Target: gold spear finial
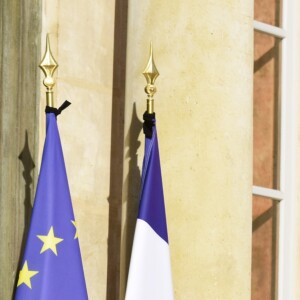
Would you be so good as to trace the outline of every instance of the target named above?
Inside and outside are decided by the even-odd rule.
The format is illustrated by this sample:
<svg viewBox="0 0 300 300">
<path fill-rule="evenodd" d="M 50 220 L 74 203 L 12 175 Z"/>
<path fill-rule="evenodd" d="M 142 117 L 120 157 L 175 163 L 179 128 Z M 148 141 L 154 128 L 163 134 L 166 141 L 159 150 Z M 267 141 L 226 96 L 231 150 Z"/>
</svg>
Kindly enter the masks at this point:
<svg viewBox="0 0 300 300">
<path fill-rule="evenodd" d="M 46 50 L 43 58 L 39 66 L 42 70 L 46 77 L 43 81 L 44 86 L 47 88 L 46 95 L 46 100 L 47 106 L 54 107 L 53 92 L 53 88 L 55 84 L 55 82 L 53 77 L 54 71 L 58 68 L 58 64 L 54 58 L 51 51 L 49 39 L 49 34 L 47 34 L 46 41 Z"/>
<path fill-rule="evenodd" d="M 153 97 L 156 92 L 156 88 L 154 85 L 156 79 L 159 75 L 159 73 L 154 62 L 153 55 L 152 41 L 150 44 L 150 54 L 148 62 L 146 67 L 143 73 L 147 81 L 147 84 L 145 88 L 145 91 L 148 97 L 147 100 L 147 112 L 150 114 L 154 113 L 154 101 Z"/>
</svg>

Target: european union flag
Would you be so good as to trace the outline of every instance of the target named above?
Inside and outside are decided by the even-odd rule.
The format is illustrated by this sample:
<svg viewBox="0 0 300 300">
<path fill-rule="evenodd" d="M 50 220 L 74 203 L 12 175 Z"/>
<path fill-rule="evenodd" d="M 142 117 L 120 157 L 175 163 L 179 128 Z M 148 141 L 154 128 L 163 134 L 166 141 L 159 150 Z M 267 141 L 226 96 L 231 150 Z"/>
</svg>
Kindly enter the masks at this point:
<svg viewBox="0 0 300 300">
<path fill-rule="evenodd" d="M 15 299 L 20 300 L 80 300 L 88 299 L 77 233 L 76 224 L 74 217 L 69 189 L 63 155 L 57 124 L 56 117 L 58 110 L 47 107 L 46 112 L 47 124 L 46 137 L 43 154 L 41 167 L 34 204 L 31 221 L 24 256 L 20 268 Z"/>
<path fill-rule="evenodd" d="M 145 145 L 145 151 L 143 165 L 141 190 L 139 211 L 136 225 L 129 272 L 125 300 L 170 300 L 174 299 L 173 293 L 171 267 L 166 218 L 164 200 L 162 180 L 159 153 L 157 134 L 155 123 L 155 114 L 144 113 L 144 132 L 146 136 Z"/>
</svg>

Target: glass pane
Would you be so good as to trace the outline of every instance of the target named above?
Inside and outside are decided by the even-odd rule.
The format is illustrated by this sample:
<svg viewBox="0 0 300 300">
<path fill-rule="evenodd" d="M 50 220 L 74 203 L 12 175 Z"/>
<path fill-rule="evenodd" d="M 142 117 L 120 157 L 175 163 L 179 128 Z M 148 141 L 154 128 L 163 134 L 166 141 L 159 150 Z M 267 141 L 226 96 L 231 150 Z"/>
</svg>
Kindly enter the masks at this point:
<svg viewBox="0 0 300 300">
<path fill-rule="evenodd" d="M 253 126 L 254 128 L 254 163 L 253 167 L 254 173 L 254 185 L 275 189 L 279 189 L 279 111 L 279 97 L 280 49 L 281 41 L 271 36 L 261 33 L 255 32 L 254 39 L 254 110 L 253 114 L 254 122 Z"/>
<path fill-rule="evenodd" d="M 265 23 L 279 27 L 281 26 L 281 2 L 283 1 L 277 0 L 255 0 L 254 7 L 254 19 Z"/>
<path fill-rule="evenodd" d="M 278 233 L 279 215 L 278 213 L 279 203 L 275 200 L 268 198 L 253 196 L 253 222 L 252 230 L 253 234 L 252 239 L 252 277 L 251 300 L 273 300 L 277 299 L 276 295 L 277 289 L 277 281 Z"/>
</svg>

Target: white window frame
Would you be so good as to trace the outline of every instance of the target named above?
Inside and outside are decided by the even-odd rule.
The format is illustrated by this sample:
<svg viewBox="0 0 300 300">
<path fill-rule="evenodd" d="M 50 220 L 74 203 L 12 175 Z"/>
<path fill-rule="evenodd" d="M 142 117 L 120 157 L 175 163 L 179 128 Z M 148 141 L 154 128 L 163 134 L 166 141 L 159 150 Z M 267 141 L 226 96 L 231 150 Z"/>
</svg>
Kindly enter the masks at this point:
<svg viewBox="0 0 300 300">
<path fill-rule="evenodd" d="M 279 202 L 279 230 L 278 253 L 278 280 L 277 285 L 278 289 L 277 300 L 296 300 L 296 273 L 295 269 L 296 255 L 296 234 L 295 230 L 296 220 L 296 212 L 295 208 L 296 200 L 296 170 L 297 148 L 297 99 L 299 95 L 300 78 L 299 73 L 299 58 L 300 54 L 299 35 L 299 29 L 300 23 L 299 5 L 296 1 L 282 0 L 282 27 L 277 27 L 254 20 L 254 30 L 282 39 L 281 58 L 281 75 L 279 91 L 281 91 L 280 100 L 280 115 L 278 119 L 280 123 L 279 133 L 280 137 L 280 150 L 279 155 L 280 171 L 279 190 L 255 186 L 253 188 L 253 195 L 267 197 Z"/>
</svg>

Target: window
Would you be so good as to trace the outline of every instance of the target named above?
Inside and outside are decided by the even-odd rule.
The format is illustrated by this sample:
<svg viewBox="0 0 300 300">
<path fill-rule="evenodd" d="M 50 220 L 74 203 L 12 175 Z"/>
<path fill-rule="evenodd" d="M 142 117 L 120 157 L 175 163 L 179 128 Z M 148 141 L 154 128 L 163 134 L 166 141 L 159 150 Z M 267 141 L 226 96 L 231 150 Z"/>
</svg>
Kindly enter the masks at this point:
<svg viewBox="0 0 300 300">
<path fill-rule="evenodd" d="M 282 300 L 293 299 L 294 279 L 292 263 L 293 263 L 294 240 L 293 236 L 294 226 L 293 208 L 295 203 L 295 169 L 296 133 L 295 64 L 294 60 L 295 54 L 295 45 L 293 37 L 293 23 L 296 19 L 294 15 L 296 10 L 288 0 L 256 0 L 254 16 L 254 104 L 253 117 L 254 139 L 253 162 L 253 227 L 252 250 L 252 300 L 273 300 L 277 299 Z"/>
</svg>

